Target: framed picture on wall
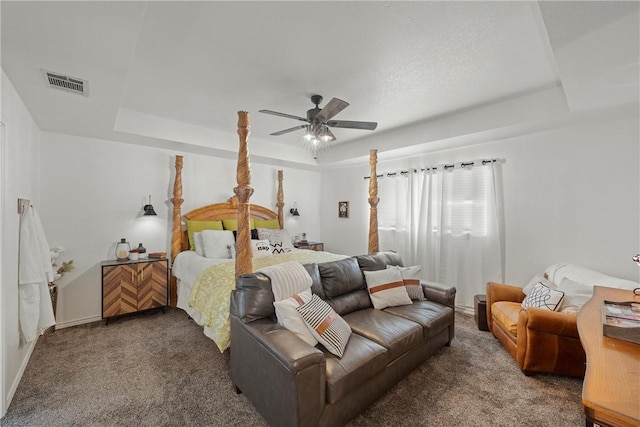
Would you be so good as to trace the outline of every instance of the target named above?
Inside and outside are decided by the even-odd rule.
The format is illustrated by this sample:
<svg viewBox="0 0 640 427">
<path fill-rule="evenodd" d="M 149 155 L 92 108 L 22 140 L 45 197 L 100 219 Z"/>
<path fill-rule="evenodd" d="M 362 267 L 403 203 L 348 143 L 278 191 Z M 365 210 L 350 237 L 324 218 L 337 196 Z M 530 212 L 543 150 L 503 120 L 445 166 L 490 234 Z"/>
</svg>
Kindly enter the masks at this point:
<svg viewBox="0 0 640 427">
<path fill-rule="evenodd" d="M 338 217 L 341 218 L 349 218 L 349 202 L 347 201 L 339 201 L 338 204 Z"/>
</svg>

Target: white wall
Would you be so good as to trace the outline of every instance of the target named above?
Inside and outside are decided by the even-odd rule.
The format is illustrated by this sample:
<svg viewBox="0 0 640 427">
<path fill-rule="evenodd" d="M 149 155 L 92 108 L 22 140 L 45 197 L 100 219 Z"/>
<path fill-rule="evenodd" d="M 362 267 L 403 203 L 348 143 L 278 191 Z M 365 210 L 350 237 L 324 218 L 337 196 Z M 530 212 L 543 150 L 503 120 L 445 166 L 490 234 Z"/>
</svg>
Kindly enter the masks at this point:
<svg viewBox="0 0 640 427">
<path fill-rule="evenodd" d="M 236 185 L 236 161 L 115 142 L 44 132 L 42 136 L 42 180 L 41 217 L 51 246 L 64 246 L 66 250 L 61 256 L 62 261 L 74 260 L 75 269 L 59 280 L 59 288 L 57 321 L 61 328 L 99 319 L 101 315 L 101 260 L 115 259 L 115 244 L 123 236 L 133 245 L 142 242 L 148 251 L 169 251 L 175 154 L 184 154 L 182 213 L 207 204 L 225 201 L 231 196 Z M 285 225 L 292 237 L 306 230 L 310 238 L 321 238 L 319 209 L 320 173 L 284 167 Z M 277 167 L 251 162 L 253 195 L 251 201 L 276 211 Z M 158 218 L 138 218 L 142 205 L 142 198 L 150 195 Z M 301 213 L 301 217 L 293 218 L 287 212 L 295 200 Z"/>
<path fill-rule="evenodd" d="M 2 166 L 3 203 L 0 220 L 2 229 L 2 264 L 0 269 L 2 282 L 0 287 L 2 308 L 0 316 L 2 323 L 0 331 L 2 344 L 2 400 L 0 404 L 1 414 L 4 415 L 13 396 L 36 341 L 20 347 L 19 338 L 18 299 L 18 257 L 19 227 L 20 220 L 17 210 L 17 198 L 29 198 L 34 206 L 39 207 L 40 201 L 40 172 L 39 168 L 40 156 L 39 147 L 40 131 L 3 70 L 1 83 L 2 91 L 2 101 L 1 120 L 5 127 Z"/>
<path fill-rule="evenodd" d="M 506 160 L 502 167 L 504 188 L 506 279 L 508 283 L 523 285 L 550 264 L 560 262 L 576 263 L 618 277 L 639 281 L 640 271 L 630 258 L 640 251 L 640 196 L 637 188 L 640 183 L 640 151 L 638 118 L 597 119 L 597 115 L 590 115 L 590 120 L 584 120 L 539 132 L 463 148 L 420 154 L 408 159 L 387 160 L 378 162 L 378 173 L 414 166 L 426 166 L 482 158 L 496 157 Z M 369 175 L 369 166 L 363 162 L 362 166 L 339 169 L 323 174 L 323 232 L 326 243 L 336 252 L 354 254 L 367 252 L 368 215 L 367 182 L 362 178 Z M 351 219 L 337 219 L 336 204 L 338 199 L 351 201 Z"/>
</svg>

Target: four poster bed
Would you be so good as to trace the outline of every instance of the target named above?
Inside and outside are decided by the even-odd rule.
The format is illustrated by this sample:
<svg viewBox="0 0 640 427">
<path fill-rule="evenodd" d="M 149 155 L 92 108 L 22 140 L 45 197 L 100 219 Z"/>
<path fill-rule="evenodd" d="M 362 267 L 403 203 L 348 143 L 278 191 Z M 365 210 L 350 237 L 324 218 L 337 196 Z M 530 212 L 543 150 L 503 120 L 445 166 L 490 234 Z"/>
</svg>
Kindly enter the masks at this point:
<svg viewBox="0 0 640 427">
<path fill-rule="evenodd" d="M 295 260 L 304 263 L 321 263 L 345 258 L 348 256 L 318 251 L 296 249 L 292 247 L 288 234 L 284 228 L 283 208 L 284 204 L 283 187 L 283 172 L 278 170 L 277 212 L 249 202 L 253 189 L 250 185 L 250 175 L 247 139 L 249 132 L 249 114 L 241 110 L 238 114 L 239 149 L 237 167 L 237 185 L 234 189 L 235 195 L 225 202 L 212 204 L 181 214 L 183 156 L 176 156 L 172 205 L 173 203 L 171 254 L 172 263 L 171 304 L 184 310 L 200 325 L 204 327 L 204 333 L 215 342 L 221 352 L 227 349 L 230 343 L 230 324 L 229 311 L 230 293 L 235 287 L 235 277 L 272 265 Z M 371 177 L 369 187 L 370 218 L 368 252 L 378 252 L 377 209 L 376 150 L 370 150 Z M 267 234 L 273 253 L 268 254 L 256 252 L 260 238 Z M 215 239 L 227 238 L 232 229 L 235 239 L 225 246 L 229 249 L 228 255 L 219 251 L 223 244 Z M 216 251 L 217 256 L 206 256 L 212 246 Z M 198 250 L 198 240 L 204 248 L 204 254 Z M 284 241 L 277 242 L 278 236 Z"/>
</svg>

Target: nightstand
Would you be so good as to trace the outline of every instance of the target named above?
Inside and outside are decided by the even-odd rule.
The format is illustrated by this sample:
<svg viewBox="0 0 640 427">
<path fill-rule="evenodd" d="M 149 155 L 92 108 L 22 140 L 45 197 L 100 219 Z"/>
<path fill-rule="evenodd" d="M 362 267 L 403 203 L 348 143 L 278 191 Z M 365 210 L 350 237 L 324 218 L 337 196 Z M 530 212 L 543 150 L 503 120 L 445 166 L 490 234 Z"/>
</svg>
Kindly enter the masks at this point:
<svg viewBox="0 0 640 427">
<path fill-rule="evenodd" d="M 168 305 L 169 285 L 169 271 L 167 258 L 156 258 L 131 261 L 108 260 L 101 263 L 102 277 L 102 318 L 107 320 L 111 317 L 156 308 L 163 308 Z"/>
<path fill-rule="evenodd" d="M 294 243 L 294 247 L 295 247 L 299 249 L 304 249 L 318 251 L 324 251 L 324 243 L 320 242 L 307 241 L 303 242 L 304 241 L 300 241 L 296 243 Z"/>
</svg>

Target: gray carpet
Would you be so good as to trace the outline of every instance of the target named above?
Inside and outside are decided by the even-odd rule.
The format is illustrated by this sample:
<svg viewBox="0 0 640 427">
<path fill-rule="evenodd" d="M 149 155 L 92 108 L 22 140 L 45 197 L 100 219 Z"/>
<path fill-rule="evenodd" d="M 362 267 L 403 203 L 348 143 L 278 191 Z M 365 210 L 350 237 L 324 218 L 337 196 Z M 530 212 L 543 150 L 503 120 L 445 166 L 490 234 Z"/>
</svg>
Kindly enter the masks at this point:
<svg viewBox="0 0 640 427">
<path fill-rule="evenodd" d="M 229 353 L 220 354 L 212 342 L 202 334 L 202 330 L 179 309 L 168 309 L 166 314 L 156 311 L 115 319 L 107 326 L 97 323 L 59 330 L 53 334 L 40 337 L 8 412 L 0 422 L 3 426 L 265 426 L 265 422 L 245 397 L 234 392 L 229 376 Z M 450 347 L 444 348 L 412 373 L 367 410 L 351 422 L 349 426 L 583 426 L 584 422 L 581 400 L 581 379 L 544 375 L 526 377 L 517 368 L 513 360 L 490 333 L 477 330 L 472 318 L 457 313 L 456 337 Z"/>
</svg>

